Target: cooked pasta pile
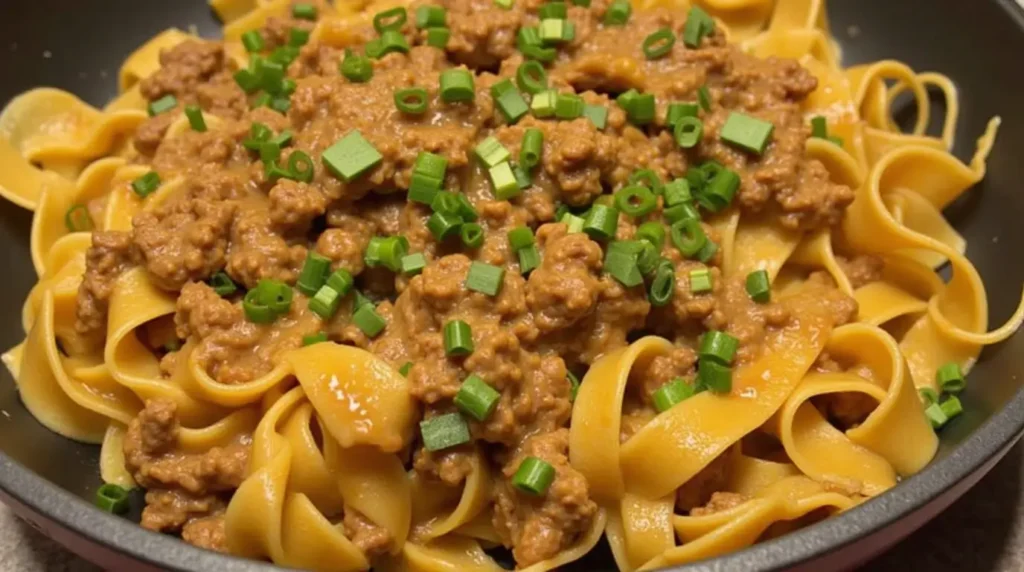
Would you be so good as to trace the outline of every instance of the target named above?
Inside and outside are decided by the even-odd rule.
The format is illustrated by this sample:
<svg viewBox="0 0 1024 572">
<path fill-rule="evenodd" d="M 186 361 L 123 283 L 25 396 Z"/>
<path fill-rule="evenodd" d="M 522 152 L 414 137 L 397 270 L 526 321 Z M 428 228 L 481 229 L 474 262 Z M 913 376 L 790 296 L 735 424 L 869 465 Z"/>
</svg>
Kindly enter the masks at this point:
<svg viewBox="0 0 1024 572">
<path fill-rule="evenodd" d="M 119 76 L 120 96 L 100 110 L 59 89 L 38 88 L 13 99 L 0 116 L 0 195 L 34 213 L 30 249 L 39 279 L 23 306 L 25 341 L 3 355 L 27 408 L 48 428 L 78 442 L 102 443 L 100 471 L 107 484 L 147 489 L 142 525 L 215 550 L 310 570 L 500 570 L 492 549 L 506 547 L 522 570 L 550 570 L 577 560 L 606 537 L 620 570 L 655 569 L 723 554 L 849 509 L 926 467 L 939 445 L 935 430 L 960 411 L 956 395 L 983 347 L 1011 337 L 1024 319 L 1024 304 L 1001 328 L 989 329 L 985 286 L 941 210 L 981 180 L 1000 120 L 993 118 L 967 165 L 951 155 L 958 109 L 952 81 L 890 60 L 844 68 L 820 0 L 663 1 L 419 0 L 409 3 L 212 0 L 225 25 L 223 42 L 168 29 L 127 58 Z M 903 133 L 891 116 L 901 94 L 916 102 L 916 125 Z M 942 135 L 928 135 L 930 90 L 945 94 Z"/>
</svg>

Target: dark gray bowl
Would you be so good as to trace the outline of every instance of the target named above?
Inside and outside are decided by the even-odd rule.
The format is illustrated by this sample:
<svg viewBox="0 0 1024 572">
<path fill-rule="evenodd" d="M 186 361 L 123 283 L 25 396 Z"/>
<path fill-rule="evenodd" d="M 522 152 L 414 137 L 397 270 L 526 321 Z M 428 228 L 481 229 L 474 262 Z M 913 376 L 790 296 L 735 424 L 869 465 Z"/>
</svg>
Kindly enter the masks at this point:
<svg viewBox="0 0 1024 572">
<path fill-rule="evenodd" d="M 1024 195 L 1020 192 L 1024 178 L 1024 112 L 1019 109 L 1024 99 L 1024 12 L 1011 0 L 834 0 L 828 3 L 835 32 L 843 43 L 847 63 L 897 57 L 918 69 L 946 72 L 960 85 L 963 108 L 956 154 L 968 158 L 989 117 L 999 113 L 1005 121 L 990 159 L 987 179 L 947 213 L 969 241 L 969 254 L 987 283 L 993 323 L 1000 323 L 1015 307 L 1024 278 L 1024 267 L 1015 248 L 1024 243 Z M 679 570 L 840 570 L 854 566 L 908 535 L 964 493 L 1006 453 L 1024 430 L 1024 336 L 1017 336 L 999 347 L 989 348 L 972 374 L 964 402 L 967 412 L 944 430 L 938 458 L 923 472 L 901 483 L 890 492 L 847 513 L 785 537 Z M 173 539 L 145 531 L 126 519 L 109 516 L 92 507 L 90 497 L 99 483 L 96 447 L 79 445 L 51 433 L 35 421 L 20 403 L 13 381 L 4 372 L 0 386 L 0 497 L 21 515 L 76 552 L 110 569 L 254 571 L 275 568 L 198 550 Z M 28 88 L 43 85 L 67 89 L 98 106 L 115 94 L 117 69 L 127 54 L 164 28 L 197 26 L 204 35 L 215 35 L 219 29 L 204 0 L 138 1 L 130 0 L 6 0 L 0 10 L 0 103 Z M 7 246 L 0 255 L 8 276 L 0 285 L 0 311 L 10 317 L 0 331 L 0 346 L 9 347 L 21 340 L 20 307 L 35 279 L 28 249 L 30 214 L 6 202 L 0 205 L 0 238 Z M 572 568 L 579 570 L 613 570 L 609 553 L 598 550 Z"/>
</svg>

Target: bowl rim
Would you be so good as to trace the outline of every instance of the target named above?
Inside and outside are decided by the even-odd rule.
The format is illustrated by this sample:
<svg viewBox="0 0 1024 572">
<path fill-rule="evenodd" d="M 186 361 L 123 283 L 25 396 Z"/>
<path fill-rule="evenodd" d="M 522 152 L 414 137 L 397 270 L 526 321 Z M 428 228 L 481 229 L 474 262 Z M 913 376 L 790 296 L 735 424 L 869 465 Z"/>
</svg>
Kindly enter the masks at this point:
<svg viewBox="0 0 1024 572">
<path fill-rule="evenodd" d="M 790 568 L 853 544 L 892 525 L 928 505 L 972 475 L 979 476 L 986 464 L 993 465 L 1024 432 L 1024 390 L 1022 386 L 1005 406 L 996 412 L 947 456 L 931 463 L 919 473 L 899 483 L 896 487 L 840 515 L 769 541 L 717 557 L 666 569 L 678 572 L 695 572 L 705 570 L 776 570 Z M 227 572 L 273 572 L 284 569 L 268 563 L 234 557 L 196 548 L 173 537 L 146 530 L 134 522 L 103 512 L 76 495 L 61 488 L 0 452 L 0 489 L 13 500 L 42 517 L 87 540 L 145 563 L 173 570 L 221 570 Z M 991 0 L 996 4 L 1024 31 L 1024 0 Z"/>
</svg>

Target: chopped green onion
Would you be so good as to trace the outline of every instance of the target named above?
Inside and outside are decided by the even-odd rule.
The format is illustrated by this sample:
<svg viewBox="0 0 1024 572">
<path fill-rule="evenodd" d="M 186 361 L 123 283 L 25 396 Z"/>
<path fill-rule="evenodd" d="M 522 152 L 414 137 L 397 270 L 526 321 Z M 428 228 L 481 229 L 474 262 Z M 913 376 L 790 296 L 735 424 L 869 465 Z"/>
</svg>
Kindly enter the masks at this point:
<svg viewBox="0 0 1024 572">
<path fill-rule="evenodd" d="M 465 283 L 467 289 L 482 293 L 491 296 L 495 296 L 500 292 L 502 285 L 505 271 L 504 268 L 477 261 L 473 261 L 471 265 Z"/>
<path fill-rule="evenodd" d="M 535 94 L 531 102 L 531 111 L 535 117 L 542 118 L 553 116 L 555 112 L 556 101 L 558 94 L 553 89 Z"/>
<path fill-rule="evenodd" d="M 94 224 L 90 215 L 88 209 L 85 205 L 75 204 L 68 209 L 65 214 L 65 225 L 69 232 L 79 232 L 90 231 L 94 229 Z"/>
<path fill-rule="evenodd" d="M 293 5 L 292 10 L 293 17 L 298 19 L 313 20 L 317 19 L 317 10 L 316 6 L 310 3 L 297 3 Z"/>
<path fill-rule="evenodd" d="M 520 273 L 526 275 L 539 266 L 541 261 L 540 257 L 540 253 L 536 245 L 530 245 L 530 246 L 517 250 L 517 254 L 520 267 Z"/>
<path fill-rule="evenodd" d="M 458 205 L 455 212 L 465 221 L 470 222 L 476 221 L 479 217 L 478 213 L 469 200 L 464 194 L 456 194 L 455 197 Z"/>
<path fill-rule="evenodd" d="M 459 207 L 459 203 L 455 194 L 449 191 L 438 191 L 430 206 L 433 211 L 448 214 L 458 214 Z"/>
<path fill-rule="evenodd" d="M 249 322 L 263 324 L 273 322 L 276 318 L 277 314 L 266 304 L 259 300 L 259 293 L 257 289 L 252 289 L 247 292 L 243 300 L 243 309 L 245 317 Z"/>
<path fill-rule="evenodd" d="M 650 60 L 661 58 L 671 52 L 675 39 L 673 31 L 669 28 L 662 28 L 647 36 L 643 41 L 642 48 L 646 58 Z"/>
<path fill-rule="evenodd" d="M 455 214 L 436 212 L 427 220 L 427 227 L 437 241 L 443 241 L 452 236 L 456 235 L 463 223 L 463 219 Z"/>
<path fill-rule="evenodd" d="M 263 62 L 260 74 L 259 73 L 261 85 L 268 94 L 275 94 L 279 92 L 283 80 L 285 76 L 285 66 L 279 63 L 267 60 Z"/>
<path fill-rule="evenodd" d="M 524 56 L 538 61 L 547 62 L 553 61 L 557 55 L 556 49 L 552 47 L 546 47 L 539 45 L 527 45 L 521 48 L 521 51 Z"/>
<path fill-rule="evenodd" d="M 349 271 L 343 268 L 339 268 L 327 278 L 326 285 L 338 292 L 342 296 L 346 296 L 351 290 L 354 285 L 354 279 Z"/>
<path fill-rule="evenodd" d="M 683 219 L 672 224 L 670 231 L 671 240 L 680 253 L 687 257 L 692 257 L 698 254 L 708 240 L 699 220 L 693 219 Z"/>
<path fill-rule="evenodd" d="M 735 337 L 725 332 L 717 330 L 710 330 L 704 334 L 701 340 L 698 354 L 702 358 L 712 359 L 726 365 L 731 364 L 734 358 L 739 345 L 739 340 Z"/>
<path fill-rule="evenodd" d="M 629 176 L 628 185 L 640 185 L 645 186 L 653 191 L 657 195 L 662 195 L 664 186 L 658 174 L 653 169 L 638 169 Z"/>
<path fill-rule="evenodd" d="M 509 152 L 501 143 L 498 139 L 493 136 L 489 136 L 475 147 L 474 152 L 479 159 L 488 167 L 493 167 L 501 163 L 507 162 L 511 156 Z"/>
<path fill-rule="evenodd" d="M 492 167 L 487 171 L 492 184 L 495 197 L 500 200 L 508 200 L 520 194 L 521 190 L 509 163 L 505 162 Z"/>
<path fill-rule="evenodd" d="M 701 357 L 699 360 L 697 379 L 699 385 L 707 388 L 716 393 L 722 394 L 729 393 L 732 388 L 732 371 L 730 367 L 712 359 Z"/>
<path fill-rule="evenodd" d="M 658 307 L 667 305 L 672 299 L 675 290 L 676 278 L 674 269 L 671 263 L 667 261 L 658 266 L 655 271 L 648 294 L 648 300 L 654 306 Z"/>
<path fill-rule="evenodd" d="M 677 144 L 682 148 L 687 149 L 695 147 L 701 141 L 703 133 L 703 124 L 701 120 L 695 117 L 683 117 L 678 120 L 674 126 L 673 133 Z"/>
<path fill-rule="evenodd" d="M 947 418 L 947 420 L 955 417 L 962 413 L 963 410 L 962 405 L 958 397 L 954 396 L 948 396 L 940 405 L 942 411 Z"/>
<path fill-rule="evenodd" d="M 523 26 L 518 30 L 516 40 L 518 50 L 523 51 L 529 47 L 540 47 L 542 43 L 540 36 L 539 30 L 537 27 L 529 26 Z"/>
<path fill-rule="evenodd" d="M 537 496 L 545 495 L 555 478 L 555 470 L 553 466 L 540 458 L 529 456 L 523 459 L 511 481 L 514 487 L 525 493 Z"/>
<path fill-rule="evenodd" d="M 373 25 L 377 32 L 381 34 L 388 30 L 397 30 L 401 28 L 407 20 L 407 13 L 404 7 L 398 7 L 378 12 L 373 19 Z"/>
<path fill-rule="evenodd" d="M 555 20 L 550 19 L 546 20 L 542 20 L 539 27 L 540 35 L 544 44 L 571 42 L 575 37 L 575 27 L 573 22 L 569 20 Z"/>
<path fill-rule="evenodd" d="M 513 83 L 510 79 L 505 79 L 491 87 L 491 93 L 499 109 L 508 123 L 512 124 L 516 122 L 528 113 L 529 107 L 524 98 L 515 87 Z"/>
<path fill-rule="evenodd" d="M 686 383 L 680 378 L 676 378 L 661 387 L 652 394 L 652 402 L 657 412 L 661 413 L 670 409 L 677 404 L 693 396 L 696 392 L 694 387 Z"/>
<path fill-rule="evenodd" d="M 661 223 L 655 222 L 647 222 L 639 226 L 635 234 L 635 238 L 639 240 L 645 240 L 652 244 L 659 253 L 664 245 L 665 235 L 665 228 Z"/>
<path fill-rule="evenodd" d="M 958 362 L 952 361 L 944 364 L 938 368 L 935 375 L 936 383 L 942 392 L 954 394 L 960 393 L 966 386 L 966 381 Z"/>
<path fill-rule="evenodd" d="M 307 346 L 329 341 L 328 334 L 325 332 L 319 332 L 317 333 L 303 336 L 302 341 L 302 346 Z"/>
<path fill-rule="evenodd" d="M 528 172 L 520 166 L 513 164 L 512 167 L 512 171 L 520 190 L 526 189 L 532 186 L 532 181 Z"/>
<path fill-rule="evenodd" d="M 401 259 L 407 254 L 408 242 L 406 238 L 401 236 L 392 236 L 385 239 L 380 245 L 378 252 L 380 263 L 393 272 L 398 272 L 401 268 Z"/>
<path fill-rule="evenodd" d="M 423 151 L 418 154 L 412 171 L 440 179 L 444 179 L 447 167 L 448 160 L 445 156 Z"/>
<path fill-rule="evenodd" d="M 614 237 L 616 233 L 618 225 L 618 217 L 619 213 L 617 209 L 604 205 L 594 204 L 585 218 L 582 230 L 595 240 L 608 240 Z"/>
<path fill-rule="evenodd" d="M 467 247 L 475 249 L 480 247 L 483 245 L 485 236 L 482 226 L 476 223 L 466 223 L 461 226 L 460 231 L 460 236 L 463 243 Z"/>
<path fill-rule="evenodd" d="M 344 59 L 339 65 L 340 73 L 347 79 L 352 82 L 361 83 L 369 81 L 372 77 L 373 73 L 373 66 L 369 59 L 365 56 L 353 53 L 350 49 L 346 49 Z"/>
<path fill-rule="evenodd" d="M 722 169 L 710 180 L 705 190 L 699 197 L 706 200 L 701 203 L 714 212 L 720 211 L 728 206 L 732 201 L 740 185 L 740 178 L 737 172 L 730 169 Z"/>
<path fill-rule="evenodd" d="M 203 132 L 207 131 L 207 127 L 202 110 L 198 105 L 189 105 L 185 107 L 184 112 L 188 120 L 193 131 L 199 132 Z"/>
<path fill-rule="evenodd" d="M 237 291 L 237 287 L 228 274 L 223 271 L 219 271 L 210 278 L 210 285 L 214 292 L 220 296 L 223 297 L 230 295 Z"/>
<path fill-rule="evenodd" d="M 714 258 L 717 253 L 719 248 L 717 244 L 711 240 L 707 240 L 696 256 L 697 260 L 704 263 L 709 263 Z"/>
<path fill-rule="evenodd" d="M 759 269 L 748 274 L 745 285 L 747 292 L 753 301 L 760 303 L 765 303 L 769 302 L 771 297 L 770 282 L 767 271 L 763 269 Z"/>
<path fill-rule="evenodd" d="M 443 333 L 444 341 L 445 354 L 450 357 L 459 357 L 471 354 L 474 350 L 474 343 L 472 337 L 472 330 L 467 322 L 460 320 L 452 320 L 445 324 Z"/>
<path fill-rule="evenodd" d="M 520 89 L 531 94 L 536 94 L 548 89 L 548 77 L 543 65 L 536 61 L 530 60 L 520 65 L 516 73 L 516 81 Z"/>
<path fill-rule="evenodd" d="M 262 51 L 266 45 L 261 34 L 256 30 L 250 30 L 241 35 L 241 40 L 245 48 L 248 53 L 254 53 Z"/>
<path fill-rule="evenodd" d="M 519 157 L 519 162 L 526 170 L 531 170 L 540 163 L 541 157 L 543 150 L 543 132 L 535 128 L 528 128 L 525 132 L 522 140 Z"/>
<path fill-rule="evenodd" d="M 934 429 L 936 430 L 944 426 L 949 419 L 945 414 L 940 404 L 936 402 L 929 405 L 925 408 L 925 414 Z"/>
<path fill-rule="evenodd" d="M 250 128 L 250 137 L 243 141 L 243 146 L 252 151 L 260 151 L 263 144 L 271 139 L 272 135 L 272 131 L 264 124 L 257 122 L 253 122 Z"/>
<path fill-rule="evenodd" d="M 380 256 L 380 250 L 385 240 L 385 237 L 373 236 L 369 241 L 363 255 L 364 263 L 369 267 L 376 267 L 381 263 Z"/>
<path fill-rule="evenodd" d="M 638 94 L 634 100 L 632 106 L 627 112 L 627 118 L 635 125 L 646 125 L 650 123 L 654 120 L 656 111 L 655 96 L 652 94 Z"/>
<path fill-rule="evenodd" d="M 621 26 L 626 24 L 630 18 L 632 8 L 629 0 L 613 0 L 606 12 L 604 18 L 604 25 L 609 26 L 614 25 Z"/>
<path fill-rule="evenodd" d="M 358 327 L 367 337 L 374 338 L 386 327 L 387 323 L 385 319 L 378 314 L 372 304 L 364 304 L 356 310 L 352 317 L 352 323 Z"/>
<path fill-rule="evenodd" d="M 695 103 L 683 103 L 675 102 L 669 104 L 666 114 L 666 119 L 665 124 L 670 127 L 674 127 L 679 120 L 685 117 L 697 117 L 699 113 L 699 104 Z"/>
<path fill-rule="evenodd" d="M 714 32 L 715 26 L 714 20 L 703 10 L 697 6 L 692 6 L 687 17 L 683 32 L 683 40 L 685 45 L 690 48 L 695 48 L 699 47 L 701 42 L 704 37 Z"/>
<path fill-rule="evenodd" d="M 416 26 L 421 29 L 425 28 L 442 27 L 446 26 L 446 8 L 441 6 L 423 5 L 417 8 L 415 19 Z"/>
<path fill-rule="evenodd" d="M 582 116 L 584 108 L 583 100 L 580 96 L 571 94 L 558 94 L 555 99 L 555 118 L 571 120 Z"/>
<path fill-rule="evenodd" d="M 759 155 L 763 153 L 770 139 L 775 126 L 770 122 L 737 112 L 731 112 L 722 127 L 720 133 L 720 138 L 724 141 L 747 151 Z"/>
<path fill-rule="evenodd" d="M 615 203 L 617 208 L 622 212 L 629 216 L 638 217 L 646 215 L 653 211 L 657 205 L 657 198 L 653 192 L 646 187 L 638 185 L 631 185 L 623 188 L 616 192 L 615 197 Z"/>
<path fill-rule="evenodd" d="M 268 279 L 261 279 L 258 283 L 256 289 L 258 302 L 267 306 L 277 314 L 282 314 L 287 313 L 290 309 L 293 297 L 293 291 L 289 285 L 281 281 Z"/>
<path fill-rule="evenodd" d="M 567 7 L 564 1 L 555 1 L 540 5 L 538 12 L 538 17 L 543 20 L 546 19 L 563 19 L 567 18 Z"/>
<path fill-rule="evenodd" d="M 582 232 L 585 221 L 584 219 L 580 217 L 567 212 L 561 217 L 560 222 L 565 223 L 568 227 L 567 231 L 569 234 Z"/>
<path fill-rule="evenodd" d="M 630 287 L 636 286 L 643 283 L 643 278 L 637 264 L 637 260 L 636 256 L 620 250 L 609 250 L 605 257 L 603 270 L 625 286 Z"/>
<path fill-rule="evenodd" d="M 260 147 L 260 160 L 266 164 L 275 163 L 280 157 L 281 148 L 279 144 L 273 141 L 265 141 Z"/>
<path fill-rule="evenodd" d="M 691 270 L 689 275 L 690 285 L 690 289 L 692 293 L 701 293 L 713 291 L 713 278 L 708 268 L 701 268 L 699 269 Z"/>
<path fill-rule="evenodd" d="M 310 36 L 310 31 L 297 28 L 292 28 L 289 33 L 288 46 L 295 47 L 300 47 L 308 43 Z"/>
<path fill-rule="evenodd" d="M 426 44 L 433 47 L 444 50 L 450 38 L 450 30 L 446 27 L 432 27 L 427 29 L 426 36 Z"/>
<path fill-rule="evenodd" d="M 148 112 L 151 117 L 169 111 L 177 106 L 178 102 L 175 96 L 168 94 L 150 103 L 148 107 Z"/>
<path fill-rule="evenodd" d="M 494 0 L 494 4 L 506 10 L 510 10 L 514 4 L 514 0 Z"/>
<path fill-rule="evenodd" d="M 157 172 L 151 171 L 134 180 L 131 184 L 133 191 L 142 199 L 158 189 L 161 183 L 161 180 Z"/>
<path fill-rule="evenodd" d="M 391 53 L 408 53 L 409 49 L 408 43 L 404 35 L 400 31 L 389 29 L 381 33 L 379 40 L 381 45 L 378 58 Z"/>
<path fill-rule="evenodd" d="M 361 292 L 359 290 L 355 290 L 354 295 L 353 307 L 353 311 L 357 310 L 361 308 L 366 305 L 373 306 L 373 302 L 368 298 Z M 333 286 L 329 278 L 328 284 Z"/>
<path fill-rule="evenodd" d="M 406 361 L 398 370 L 402 376 L 407 377 L 413 366 L 413 363 L 410 361 Z"/>
<path fill-rule="evenodd" d="M 308 309 L 324 320 L 329 320 L 336 312 L 339 306 L 342 297 L 339 292 L 329 286 L 323 285 L 308 302 Z"/>
<path fill-rule="evenodd" d="M 426 112 L 429 104 L 427 89 L 419 88 L 408 88 L 399 90 L 394 93 L 394 99 L 396 107 L 403 113 L 418 115 Z"/>
<path fill-rule="evenodd" d="M 411 179 L 408 196 L 408 200 L 428 205 L 432 204 L 440 190 L 442 184 L 440 179 L 432 178 L 421 173 L 414 172 Z"/>
<path fill-rule="evenodd" d="M 703 85 L 697 90 L 698 102 L 700 106 L 705 111 L 710 111 L 712 106 L 713 101 L 709 90 L 706 85 Z"/>
<path fill-rule="evenodd" d="M 939 398 L 939 395 L 936 390 L 930 387 L 923 387 L 918 390 L 921 399 L 925 407 L 926 407 L 938 402 Z"/>
<path fill-rule="evenodd" d="M 234 73 L 233 77 L 237 85 L 247 94 L 251 94 L 259 89 L 260 80 L 253 72 L 247 69 L 242 69 Z"/>
<path fill-rule="evenodd" d="M 472 101 L 475 97 L 475 92 L 473 76 L 468 70 L 456 68 L 443 71 L 440 76 L 440 91 L 441 99 L 447 103 L 463 102 Z"/>
<path fill-rule="evenodd" d="M 520 226 L 508 231 L 507 235 L 511 248 L 515 251 L 528 247 L 535 244 L 535 238 L 533 233 L 528 227 Z"/>
<path fill-rule="evenodd" d="M 844 144 L 844 140 L 840 137 L 831 135 L 827 137 L 828 141 L 842 148 Z"/>
<path fill-rule="evenodd" d="M 667 183 L 664 187 L 663 195 L 665 206 L 670 207 L 684 203 L 689 203 L 693 198 L 691 193 L 690 186 L 686 179 L 680 178 Z"/>
<path fill-rule="evenodd" d="M 693 204 L 687 202 L 677 204 L 668 208 L 663 211 L 663 216 L 667 223 L 671 225 L 683 220 L 692 219 L 699 221 L 701 220 L 699 212 Z"/>
<path fill-rule="evenodd" d="M 128 511 L 129 507 L 129 494 L 127 490 L 115 484 L 109 483 L 105 483 L 97 490 L 95 498 L 95 504 L 104 511 L 113 514 L 122 514 Z"/>
<path fill-rule="evenodd" d="M 828 138 L 827 119 L 823 116 L 814 116 L 811 120 L 812 137 L 819 138 Z"/>
<path fill-rule="evenodd" d="M 288 168 L 291 178 L 297 181 L 308 183 L 313 180 L 315 172 L 314 164 L 309 155 L 302 151 L 295 150 L 289 155 L 288 164 Z"/>
<path fill-rule="evenodd" d="M 598 130 L 603 130 L 607 124 L 608 109 L 604 106 L 598 105 L 585 104 L 583 110 L 583 116 L 588 118 Z"/>
<path fill-rule="evenodd" d="M 308 296 L 315 295 L 318 290 L 325 284 L 330 270 L 330 259 L 311 250 L 308 254 L 296 284 L 297 289 L 304 294 Z"/>
<path fill-rule="evenodd" d="M 427 261 L 423 253 L 414 253 L 404 256 L 401 260 L 401 272 L 407 276 L 414 276 L 420 274 L 427 265 Z"/>
<path fill-rule="evenodd" d="M 471 437 L 468 425 L 459 413 L 451 413 L 431 418 L 420 422 L 420 429 L 424 447 L 428 451 L 437 451 L 446 449 L 470 442 Z"/>
<path fill-rule="evenodd" d="M 322 156 L 322 161 L 328 170 L 348 183 L 378 165 L 383 157 L 372 144 L 367 141 L 358 130 L 353 130 L 325 151 Z"/>
<path fill-rule="evenodd" d="M 477 375 L 473 374 L 465 379 L 453 400 L 455 405 L 465 414 L 481 422 L 486 421 L 495 410 L 500 400 L 501 394 Z"/>
</svg>

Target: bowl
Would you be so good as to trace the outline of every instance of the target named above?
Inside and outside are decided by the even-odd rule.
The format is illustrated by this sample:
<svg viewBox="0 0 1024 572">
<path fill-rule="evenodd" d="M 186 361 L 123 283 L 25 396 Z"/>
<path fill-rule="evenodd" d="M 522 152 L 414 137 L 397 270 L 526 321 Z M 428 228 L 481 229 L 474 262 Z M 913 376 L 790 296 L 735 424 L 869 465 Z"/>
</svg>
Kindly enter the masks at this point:
<svg viewBox="0 0 1024 572">
<path fill-rule="evenodd" d="M 990 323 L 1001 323 L 1018 303 L 1024 272 L 1016 247 L 1024 243 L 1024 195 L 1020 191 L 1024 168 L 1018 152 L 1024 147 L 1024 79 L 1018 57 L 1024 52 L 1024 11 L 1012 0 L 907 0 L 838 0 L 828 3 L 834 35 L 842 44 L 845 64 L 889 58 L 901 59 L 916 69 L 940 71 L 954 79 L 960 88 L 962 110 L 955 153 L 967 159 L 991 115 L 1002 115 L 1004 122 L 989 160 L 987 178 L 946 211 L 950 219 L 968 240 L 968 254 L 985 280 L 990 302 Z M 676 568 L 680 570 L 844 570 L 863 562 L 905 537 L 961 496 L 997 463 L 1024 431 L 1024 336 L 1017 336 L 999 346 L 986 348 L 963 398 L 965 413 L 942 430 L 940 451 L 929 467 L 883 494 L 843 514 L 788 535 L 716 559 Z M 105 514 L 91 505 L 92 493 L 99 484 L 98 448 L 66 440 L 38 424 L 20 403 L 15 384 L 5 370 L 0 376 L 0 498 L 31 524 L 80 555 L 108 569 L 257 571 L 277 569 L 272 566 L 207 552 L 141 528 L 130 519 Z M 46 85 L 68 90 L 97 106 L 115 95 L 117 71 L 124 57 L 159 31 L 172 26 L 214 36 L 221 29 L 203 0 L 137 3 L 132 0 L 97 0 L 88 4 L 66 0 L 11 0 L 1 11 L 0 103 L 31 87 Z M 30 213 L 4 201 L 0 205 L 0 238 L 7 246 L 0 254 L 6 277 L 0 285 L 0 312 L 12 317 L 0 329 L 0 347 L 11 347 L 22 338 L 19 316 L 22 302 L 36 279 L 28 249 Z M 596 550 L 571 568 L 575 570 L 613 570 L 609 552 Z"/>
</svg>

